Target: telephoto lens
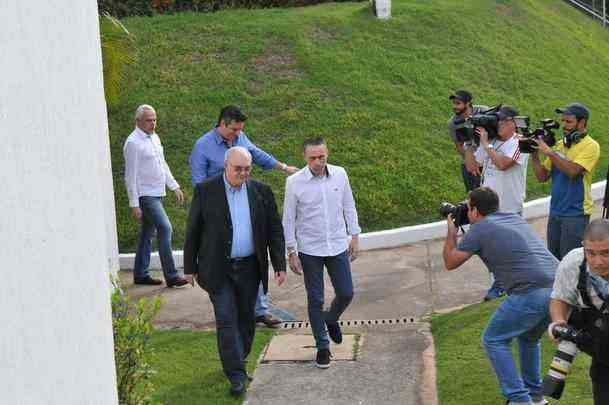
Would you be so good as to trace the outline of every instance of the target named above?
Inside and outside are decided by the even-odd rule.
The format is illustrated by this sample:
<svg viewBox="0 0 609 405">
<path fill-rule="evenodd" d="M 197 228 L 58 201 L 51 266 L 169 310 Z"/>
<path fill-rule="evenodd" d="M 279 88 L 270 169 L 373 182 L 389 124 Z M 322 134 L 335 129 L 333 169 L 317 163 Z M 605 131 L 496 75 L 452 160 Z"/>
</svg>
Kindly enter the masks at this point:
<svg viewBox="0 0 609 405">
<path fill-rule="evenodd" d="M 555 399 L 560 399 L 564 389 L 566 376 L 568 375 L 573 361 L 579 350 L 574 342 L 564 339 L 569 338 L 575 340 L 577 337 L 577 331 L 565 326 L 557 325 L 553 328 L 552 332 L 555 337 L 563 339 L 558 346 L 547 374 L 544 378 L 542 388 L 543 395 L 551 397 Z"/>
</svg>

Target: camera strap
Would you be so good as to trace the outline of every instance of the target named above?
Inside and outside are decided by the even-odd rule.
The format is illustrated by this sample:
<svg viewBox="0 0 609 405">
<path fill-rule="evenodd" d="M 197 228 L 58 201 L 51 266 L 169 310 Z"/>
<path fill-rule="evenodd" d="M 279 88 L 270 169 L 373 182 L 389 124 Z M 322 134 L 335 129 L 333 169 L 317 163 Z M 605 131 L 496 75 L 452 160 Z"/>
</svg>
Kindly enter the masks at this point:
<svg viewBox="0 0 609 405">
<path fill-rule="evenodd" d="M 588 292 L 588 279 L 587 262 L 585 258 L 580 265 L 580 272 L 577 287 L 583 302 L 587 307 L 592 308 L 600 312 L 601 314 L 605 312 L 609 306 L 609 302 L 605 299 L 604 295 L 598 289 L 594 283 L 591 283 L 596 292 L 598 296 L 603 302 L 600 308 L 596 307 L 593 303 Z"/>
</svg>

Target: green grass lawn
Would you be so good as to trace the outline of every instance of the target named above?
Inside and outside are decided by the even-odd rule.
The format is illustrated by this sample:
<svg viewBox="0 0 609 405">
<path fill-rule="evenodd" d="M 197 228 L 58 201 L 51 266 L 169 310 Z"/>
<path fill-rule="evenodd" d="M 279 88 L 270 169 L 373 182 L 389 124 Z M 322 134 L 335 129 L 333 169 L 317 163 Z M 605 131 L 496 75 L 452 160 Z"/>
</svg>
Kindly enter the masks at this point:
<svg viewBox="0 0 609 405">
<path fill-rule="evenodd" d="M 499 385 L 491 365 L 484 352 L 480 339 L 481 335 L 488 320 L 499 301 L 474 305 L 452 313 L 432 317 L 432 330 L 435 342 L 437 373 L 437 383 L 441 405 L 460 405 L 464 404 L 493 405 L 504 403 L 505 399 L 501 395 Z M 549 399 L 551 404 L 592 405 L 592 390 L 588 375 L 590 359 L 586 354 L 579 354 L 576 358 L 566 382 L 565 390 L 560 401 Z M 542 373 L 546 372 L 551 362 L 556 346 L 545 336 L 542 342 Z"/>
<path fill-rule="evenodd" d="M 327 138 L 331 152 L 330 161 L 348 168 L 363 229 L 369 231 L 437 220 L 437 207 L 442 200 L 459 201 L 465 197 L 458 167 L 459 161 L 445 129 L 450 112 L 448 93 L 457 88 L 469 88 L 476 96 L 476 101 L 491 105 L 501 102 L 516 105 L 522 114 L 531 115 L 534 120 L 554 116 L 554 108 L 575 100 L 585 101 L 591 109 L 591 132 L 604 149 L 607 145 L 609 47 L 607 30 L 563 1 L 551 0 L 395 0 L 392 7 L 393 19 L 381 22 L 373 17 L 367 3 L 326 4 L 301 8 L 257 10 L 228 10 L 211 14 L 182 13 L 174 15 L 126 18 L 123 22 L 136 38 L 139 61 L 133 81 L 122 104 L 109 112 L 110 131 L 119 236 L 120 252 L 134 251 L 138 224 L 131 218 L 123 182 L 122 144 L 133 128 L 133 112 L 140 103 L 154 104 L 158 113 L 158 127 L 172 171 L 189 196 L 193 196 L 187 158 L 196 139 L 215 124 L 220 107 L 230 103 L 240 104 L 249 116 L 245 131 L 255 143 L 289 164 L 302 165 L 300 145 L 304 137 L 321 134 Z M 182 247 L 187 211 L 168 201 L 166 206 L 174 227 L 174 246 Z M 253 175 L 271 184 L 281 205 L 285 175 L 276 171 L 261 173 L 258 169 Z M 529 169 L 528 198 L 549 193 L 549 186 L 536 183 Z M 608 161 L 603 155 L 595 179 L 604 177 Z"/>
<path fill-rule="evenodd" d="M 155 331 L 152 336 L 151 344 L 152 352 L 151 365 L 156 371 L 153 377 L 154 391 L 152 398 L 153 403 L 171 405 L 204 405 L 237 404 L 241 403 L 243 399 L 234 399 L 228 395 L 229 384 L 222 370 L 217 349 L 215 332 L 175 331 Z M 257 329 L 253 348 L 248 360 L 248 373 L 253 373 L 262 350 L 269 342 L 273 335 L 272 331 Z"/>
</svg>

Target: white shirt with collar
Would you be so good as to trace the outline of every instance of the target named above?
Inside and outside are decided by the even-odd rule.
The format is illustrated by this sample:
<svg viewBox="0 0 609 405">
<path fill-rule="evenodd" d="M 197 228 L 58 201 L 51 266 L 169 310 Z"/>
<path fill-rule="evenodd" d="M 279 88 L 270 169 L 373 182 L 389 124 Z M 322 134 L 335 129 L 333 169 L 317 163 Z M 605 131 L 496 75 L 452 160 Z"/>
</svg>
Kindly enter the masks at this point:
<svg viewBox="0 0 609 405">
<path fill-rule="evenodd" d="M 174 178 L 165 160 L 163 150 L 159 136 L 155 133 L 149 134 L 136 127 L 126 140 L 123 149 L 123 153 L 125 161 L 125 180 L 130 207 L 139 207 L 139 197 L 146 196 L 162 197 L 166 195 L 165 186 L 169 187 L 172 191 L 178 189 L 179 185 Z"/>
<path fill-rule="evenodd" d="M 348 235 L 357 235 L 362 231 L 359 226 L 355 203 L 346 171 L 342 167 L 326 164 L 326 176 L 315 176 L 307 166 L 287 178 L 284 204 L 283 223 L 286 247 L 291 248 L 297 247 L 299 252 L 310 255 L 323 257 L 330 256 L 335 256 L 347 250 L 349 241 Z"/>
</svg>

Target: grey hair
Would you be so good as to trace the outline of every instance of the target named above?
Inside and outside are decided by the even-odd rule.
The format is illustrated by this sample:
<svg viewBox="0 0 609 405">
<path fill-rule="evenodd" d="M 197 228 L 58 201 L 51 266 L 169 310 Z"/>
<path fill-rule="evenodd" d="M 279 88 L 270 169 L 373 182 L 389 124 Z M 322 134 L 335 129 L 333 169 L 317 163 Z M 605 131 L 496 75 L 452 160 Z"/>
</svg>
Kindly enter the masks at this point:
<svg viewBox="0 0 609 405">
<path fill-rule="evenodd" d="M 152 106 L 145 104 L 141 104 L 143 105 L 138 106 L 135 112 L 135 120 L 138 121 L 140 120 L 146 110 L 150 110 L 154 112 L 156 112 L 154 108 Z"/>
<path fill-rule="evenodd" d="M 584 232 L 583 239 L 585 241 L 603 241 L 609 239 L 609 220 L 605 219 L 595 219 L 587 226 Z"/>
<path fill-rule="evenodd" d="M 228 161 L 231 155 L 235 153 L 239 153 L 246 156 L 251 160 L 252 160 L 252 156 L 248 149 L 244 147 L 240 146 L 234 146 L 230 148 L 225 152 L 224 161 L 224 162 Z"/>
</svg>

